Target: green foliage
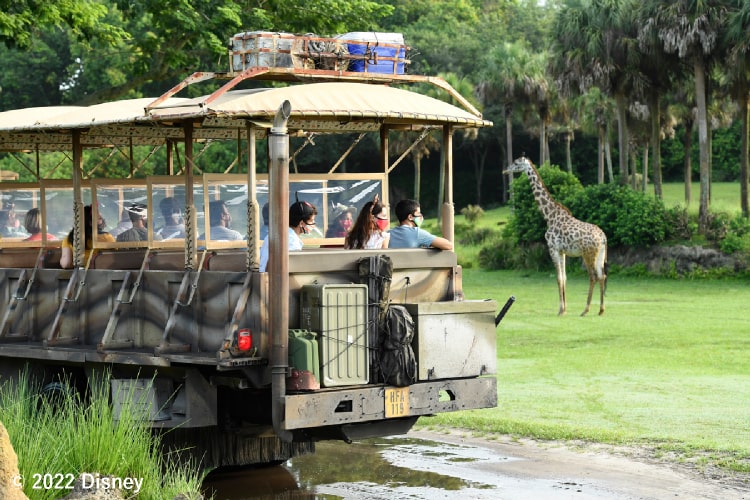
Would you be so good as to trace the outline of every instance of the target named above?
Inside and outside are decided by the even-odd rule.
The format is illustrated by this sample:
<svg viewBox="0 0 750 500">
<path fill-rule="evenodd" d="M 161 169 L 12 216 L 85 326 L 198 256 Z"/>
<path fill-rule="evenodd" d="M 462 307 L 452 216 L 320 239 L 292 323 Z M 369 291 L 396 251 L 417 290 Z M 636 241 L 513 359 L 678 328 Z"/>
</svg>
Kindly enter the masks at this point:
<svg viewBox="0 0 750 500">
<path fill-rule="evenodd" d="M 665 207 L 661 201 L 625 186 L 610 184 L 587 186 L 569 199 L 568 206 L 573 214 L 578 218 L 599 226 L 607 236 L 609 246 L 648 246 L 662 242 L 668 237 L 670 229 Z"/>
<path fill-rule="evenodd" d="M 698 230 L 698 225 L 695 217 L 691 217 L 686 208 L 680 205 L 675 205 L 674 207 L 667 209 L 665 214 L 670 232 L 669 239 L 682 240 L 690 240 Z"/>
<path fill-rule="evenodd" d="M 519 245 L 512 239 L 497 237 L 486 241 L 479 251 L 478 260 L 481 267 L 485 269 L 496 270 L 502 269 L 509 270 L 520 270 L 539 271 L 552 269 L 552 263 L 546 245 L 538 242 L 523 245 Z"/>
<path fill-rule="evenodd" d="M 522 175 L 514 180 L 512 184 L 513 200 L 513 215 L 506 228 L 505 235 L 513 235 L 520 243 L 545 242 L 544 235 L 546 231 L 546 223 L 534 198 L 529 181 L 526 176 Z M 539 174 L 548 190 L 554 199 L 563 204 L 576 192 L 582 189 L 580 181 L 574 176 L 563 171 L 558 168 L 544 165 L 537 169 Z"/>
<path fill-rule="evenodd" d="M 471 204 L 461 209 L 461 213 L 471 225 L 474 225 L 479 219 L 483 217 L 485 213 L 483 209 L 480 206 Z"/>
<path fill-rule="evenodd" d="M 109 43 L 127 37 L 126 33 L 118 26 L 111 25 L 103 21 L 107 11 L 107 6 L 101 2 L 97 2 L 74 0 L 59 0 L 52 2 L 38 2 L 26 0 L 15 0 L 11 2 L 3 2 L 0 12 L 0 41 L 8 46 L 26 49 L 32 46 L 34 37 L 41 31 L 50 30 L 64 26 L 72 32 L 77 39 L 84 40 L 100 39 Z"/>
</svg>

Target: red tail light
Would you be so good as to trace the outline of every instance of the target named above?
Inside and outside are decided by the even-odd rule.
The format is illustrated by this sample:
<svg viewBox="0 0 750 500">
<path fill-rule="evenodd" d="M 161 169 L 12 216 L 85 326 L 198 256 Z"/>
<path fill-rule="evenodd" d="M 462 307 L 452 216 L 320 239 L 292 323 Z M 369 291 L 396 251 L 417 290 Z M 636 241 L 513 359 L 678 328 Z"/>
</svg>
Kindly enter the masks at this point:
<svg viewBox="0 0 750 500">
<path fill-rule="evenodd" d="M 252 337 L 251 330 L 246 328 L 247 329 L 241 329 L 238 331 L 237 346 L 240 351 L 249 351 L 252 347 Z"/>
</svg>

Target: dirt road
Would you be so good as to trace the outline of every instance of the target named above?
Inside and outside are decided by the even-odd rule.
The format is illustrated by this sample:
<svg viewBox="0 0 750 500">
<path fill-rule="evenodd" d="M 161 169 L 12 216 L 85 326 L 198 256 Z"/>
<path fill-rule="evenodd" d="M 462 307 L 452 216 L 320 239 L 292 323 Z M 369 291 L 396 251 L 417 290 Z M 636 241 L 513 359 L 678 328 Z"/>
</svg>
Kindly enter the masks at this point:
<svg viewBox="0 0 750 500">
<path fill-rule="evenodd" d="M 555 498 L 596 499 L 705 499 L 728 500 L 750 499 L 750 475 L 732 474 L 717 469 L 703 468 L 691 462 L 674 462 L 673 457 L 653 458 L 648 450 L 631 447 L 618 447 L 587 443 L 565 442 L 542 442 L 531 440 L 515 440 L 502 435 L 495 439 L 477 438 L 461 433 L 446 434 L 420 431 L 409 432 L 409 437 L 491 450 L 493 455 L 508 458 L 500 461 L 487 460 L 474 462 L 472 467 L 483 471 L 485 480 L 490 477 L 502 477 L 494 498 L 511 499 Z"/>
<path fill-rule="evenodd" d="M 465 433 L 447 433 L 412 431 L 406 435 L 347 444 L 340 441 L 318 443 L 316 454 L 296 458 L 279 467 L 212 473 L 205 483 L 207 497 L 214 495 L 215 500 L 232 500 L 292 498 L 299 499 L 391 500 L 396 499 L 423 500 L 666 500 L 750 500 L 750 475 L 732 474 L 696 465 L 689 461 L 666 457 L 658 459 L 646 449 L 571 442 L 542 442 L 524 439 L 516 440 L 507 436 L 475 437 Z"/>
</svg>

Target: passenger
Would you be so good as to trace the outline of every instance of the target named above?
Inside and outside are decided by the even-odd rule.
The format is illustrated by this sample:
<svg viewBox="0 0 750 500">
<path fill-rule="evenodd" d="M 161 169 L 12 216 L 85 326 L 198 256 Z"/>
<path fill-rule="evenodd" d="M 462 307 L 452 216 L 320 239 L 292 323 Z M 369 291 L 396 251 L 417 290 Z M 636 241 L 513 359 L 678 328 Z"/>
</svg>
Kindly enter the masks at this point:
<svg viewBox="0 0 750 500">
<path fill-rule="evenodd" d="M 22 228 L 15 211 L 15 203 L 11 202 L 5 202 L 3 206 L 3 210 L 0 211 L 0 236 L 11 238 L 25 238 L 30 235 Z"/>
<path fill-rule="evenodd" d="M 345 240 L 345 248 L 354 249 L 374 249 L 389 248 L 390 235 L 387 230 L 389 226 L 389 220 L 388 209 L 379 200 L 378 194 L 372 201 L 366 203 L 363 207 L 354 225 Z"/>
<path fill-rule="evenodd" d="M 261 226 L 259 238 L 261 241 L 265 240 L 268 235 L 269 225 L 269 205 L 267 201 L 262 207 L 262 211 L 263 225 Z"/>
<path fill-rule="evenodd" d="M 390 231 L 390 248 L 435 248 L 443 250 L 452 250 L 453 246 L 451 242 L 444 238 L 436 236 L 419 228 L 424 220 L 419 203 L 416 200 L 406 199 L 400 201 L 395 208 L 395 212 L 399 220 L 400 225 Z"/>
<path fill-rule="evenodd" d="M 307 202 L 297 201 L 289 207 L 288 251 L 300 251 L 303 247 L 303 242 L 300 235 L 309 233 L 315 226 L 315 216 L 317 213 L 315 206 Z M 263 241 L 260 252 L 260 272 L 265 272 L 268 263 L 269 255 L 269 237 Z"/>
<path fill-rule="evenodd" d="M 325 235 L 326 238 L 331 238 L 346 237 L 351 229 L 353 221 L 353 210 L 349 207 L 348 207 L 342 205 L 337 207 L 333 213 L 333 219 L 328 228 Z"/>
<path fill-rule="evenodd" d="M 116 238 L 121 234 L 133 227 L 132 223 L 130 219 L 130 213 L 128 208 L 124 207 L 121 212 L 121 217 L 116 227 L 109 232 Z"/>
<path fill-rule="evenodd" d="M 161 212 L 164 218 L 164 225 L 154 233 L 159 235 L 164 240 L 177 239 L 185 237 L 185 228 L 181 209 L 176 199 L 172 197 L 166 197 L 159 202 Z"/>
<path fill-rule="evenodd" d="M 25 216 L 24 223 L 25 230 L 30 234 L 24 241 L 42 241 L 41 218 L 41 214 L 39 208 L 33 208 L 28 210 Z M 53 235 L 46 232 L 46 240 L 49 241 L 58 239 Z"/>
<path fill-rule="evenodd" d="M 84 235 L 85 247 L 84 261 L 88 262 L 93 246 L 93 236 L 92 209 L 91 205 L 84 206 Z M 62 268 L 73 268 L 73 245 L 74 233 L 72 229 L 66 238 L 62 240 L 60 264 Z M 109 233 L 104 230 L 106 227 L 106 222 L 103 217 L 99 213 L 97 224 L 97 242 L 116 242 L 115 238 Z"/>
<path fill-rule="evenodd" d="M 116 241 L 121 242 L 135 242 L 148 240 L 148 214 L 147 205 L 137 203 L 130 206 L 127 210 L 132 227 L 117 236 Z M 154 233 L 153 240 L 161 240 L 162 236 Z"/>
<path fill-rule="evenodd" d="M 244 239 L 241 233 L 231 228 L 232 217 L 224 201 L 216 200 L 209 203 L 210 235 L 210 239 L 214 241 L 229 240 L 240 240 Z M 205 233 L 199 236 L 198 240 L 205 240 Z"/>
</svg>

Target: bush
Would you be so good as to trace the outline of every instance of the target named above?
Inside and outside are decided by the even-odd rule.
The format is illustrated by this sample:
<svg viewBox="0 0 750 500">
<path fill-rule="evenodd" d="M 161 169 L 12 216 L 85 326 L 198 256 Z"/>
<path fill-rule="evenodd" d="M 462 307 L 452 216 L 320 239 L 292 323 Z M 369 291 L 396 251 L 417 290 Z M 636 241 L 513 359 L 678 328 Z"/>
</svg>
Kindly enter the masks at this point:
<svg viewBox="0 0 750 500">
<path fill-rule="evenodd" d="M 615 184 L 594 185 L 583 188 L 575 177 L 552 167 L 540 167 L 539 173 L 553 198 L 570 210 L 575 218 L 598 225 L 607 235 L 609 246 L 648 246 L 665 241 L 671 233 L 670 228 L 673 218 L 669 216 L 662 202 L 652 197 L 633 190 L 629 187 Z M 543 242 L 547 225 L 533 196 L 529 183 L 526 179 L 516 179 L 513 183 L 513 215 L 504 233 L 505 236 L 515 239 L 520 243 Z"/>
<path fill-rule="evenodd" d="M 660 243 L 666 240 L 670 232 L 669 219 L 662 201 L 648 195 L 633 190 L 629 187 L 610 184 L 587 186 L 570 199 L 568 207 L 577 218 L 598 225 L 607 235 L 609 246 L 627 246 L 642 247 Z"/>
<path fill-rule="evenodd" d="M 504 238 L 492 238 L 480 249 L 478 258 L 480 266 L 485 269 L 524 270 L 531 270 L 540 271 L 553 269 L 552 262 L 546 244 L 536 243 L 521 245 L 510 239 Z"/>
<path fill-rule="evenodd" d="M 485 213 L 483 209 L 479 205 L 470 205 L 462 209 L 461 213 L 471 225 L 475 224 L 477 221 L 483 217 Z"/>
<path fill-rule="evenodd" d="M 690 217 L 686 208 L 682 206 L 676 206 L 666 210 L 665 214 L 669 231 L 667 239 L 682 240 L 690 240 L 698 230 L 697 220 Z"/>
<path fill-rule="evenodd" d="M 544 236 L 547 226 L 542 214 L 534 198 L 529 180 L 523 175 L 512 182 L 513 200 L 513 214 L 504 232 L 505 237 L 514 237 L 520 244 L 545 241 Z M 569 198 L 576 192 L 582 189 L 581 183 L 574 175 L 561 171 L 558 167 L 543 166 L 538 169 L 539 174 L 548 190 L 556 201 L 564 205 Z"/>
</svg>

